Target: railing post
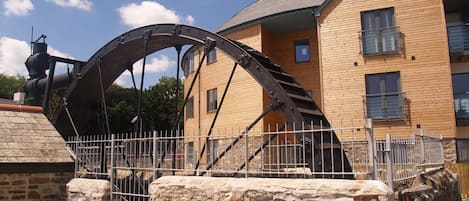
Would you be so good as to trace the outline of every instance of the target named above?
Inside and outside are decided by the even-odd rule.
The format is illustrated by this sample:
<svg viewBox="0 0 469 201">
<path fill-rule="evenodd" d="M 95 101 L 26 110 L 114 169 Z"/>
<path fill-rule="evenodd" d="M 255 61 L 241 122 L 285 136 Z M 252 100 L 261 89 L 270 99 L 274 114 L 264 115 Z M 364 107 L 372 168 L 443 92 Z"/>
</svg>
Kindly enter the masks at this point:
<svg viewBox="0 0 469 201">
<path fill-rule="evenodd" d="M 391 143 L 392 137 L 390 133 L 389 132 L 386 136 L 386 147 L 385 151 L 386 157 L 386 163 L 387 179 L 388 187 L 391 189 L 393 189 L 393 170 L 392 165 L 393 167 L 392 156 L 392 148 Z"/>
<path fill-rule="evenodd" d="M 372 119 L 370 118 L 368 118 L 366 127 L 368 135 L 367 134 L 368 140 L 368 147 L 369 165 L 368 170 L 369 168 L 370 178 L 373 180 L 377 180 L 377 173 L 376 162 L 377 164 L 376 157 L 376 144 L 373 131 L 373 126 Z"/>
<path fill-rule="evenodd" d="M 425 164 L 425 154 L 424 133 L 424 129 L 420 128 L 419 130 L 420 144 L 420 155 L 421 157 L 420 164 Z"/>
<path fill-rule="evenodd" d="M 74 167 L 75 169 L 74 178 L 77 178 L 78 177 L 79 165 L 79 152 L 78 154 L 79 148 L 79 138 L 77 137 L 73 138 L 76 140 L 73 141 L 75 145 L 74 150 L 75 148 L 75 162 Z"/>
<path fill-rule="evenodd" d="M 440 155 L 441 153 L 441 164 L 444 164 L 445 162 L 444 146 L 444 140 L 442 135 L 440 133 L 440 142 L 441 150 Z"/>
<path fill-rule="evenodd" d="M 115 162 L 114 150 L 115 146 L 115 134 L 112 134 L 111 137 L 111 152 L 110 157 L 111 163 L 110 180 L 110 200 L 113 201 L 113 190 L 115 168 L 116 165 Z"/>
<path fill-rule="evenodd" d="M 152 152 L 153 158 L 152 157 L 152 162 L 153 168 L 152 166 L 153 172 L 153 180 L 154 182 L 157 178 L 157 164 L 158 160 L 157 153 L 157 131 L 153 131 L 152 140 L 153 144 L 152 148 L 153 148 Z"/>
<path fill-rule="evenodd" d="M 245 165 L 246 163 L 245 170 L 245 178 L 248 178 L 249 164 L 249 155 L 248 150 L 249 152 L 248 143 L 248 129 L 246 126 L 245 131 L 245 137 L 244 135 L 245 139 Z"/>
</svg>

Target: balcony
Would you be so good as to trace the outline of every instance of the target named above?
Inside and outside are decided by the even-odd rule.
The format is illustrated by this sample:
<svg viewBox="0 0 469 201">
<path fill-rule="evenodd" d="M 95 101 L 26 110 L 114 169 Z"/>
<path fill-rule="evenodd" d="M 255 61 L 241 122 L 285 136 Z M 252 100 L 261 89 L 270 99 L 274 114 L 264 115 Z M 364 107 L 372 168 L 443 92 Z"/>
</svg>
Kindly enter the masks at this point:
<svg viewBox="0 0 469 201">
<path fill-rule="evenodd" d="M 391 27 L 387 28 L 383 28 L 370 30 L 364 30 L 360 32 L 360 40 L 362 48 L 361 49 L 361 53 L 365 56 L 381 55 L 388 54 L 392 54 L 399 53 L 400 48 L 401 36 L 400 32 L 398 27 Z"/>
<path fill-rule="evenodd" d="M 388 121 L 405 120 L 407 117 L 407 104 L 406 99 L 403 93 L 384 93 L 382 94 L 378 94 L 366 95 L 364 98 L 364 103 L 366 110 L 366 117 L 372 119 L 376 121 Z"/>
<path fill-rule="evenodd" d="M 447 26 L 448 39 L 450 56 L 462 56 L 469 53 L 468 51 L 469 49 L 469 24 L 461 24 L 457 25 L 451 25 Z"/>
<path fill-rule="evenodd" d="M 457 123 L 458 126 L 465 126 L 469 125 L 469 93 L 465 93 L 467 94 L 454 94 L 455 112 Z"/>
</svg>

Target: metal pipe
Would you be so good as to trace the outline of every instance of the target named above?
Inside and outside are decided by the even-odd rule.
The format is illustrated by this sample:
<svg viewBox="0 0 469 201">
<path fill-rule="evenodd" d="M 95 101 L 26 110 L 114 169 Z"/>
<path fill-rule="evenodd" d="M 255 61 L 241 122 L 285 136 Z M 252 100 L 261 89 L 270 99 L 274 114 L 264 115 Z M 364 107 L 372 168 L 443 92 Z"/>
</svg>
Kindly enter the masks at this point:
<svg viewBox="0 0 469 201">
<path fill-rule="evenodd" d="M 46 114 L 48 113 L 49 103 L 50 95 L 52 86 L 51 86 L 53 82 L 55 69 L 56 65 L 56 61 L 53 59 L 50 60 L 49 75 L 47 81 L 46 87 L 42 104 L 45 115 Z"/>
</svg>

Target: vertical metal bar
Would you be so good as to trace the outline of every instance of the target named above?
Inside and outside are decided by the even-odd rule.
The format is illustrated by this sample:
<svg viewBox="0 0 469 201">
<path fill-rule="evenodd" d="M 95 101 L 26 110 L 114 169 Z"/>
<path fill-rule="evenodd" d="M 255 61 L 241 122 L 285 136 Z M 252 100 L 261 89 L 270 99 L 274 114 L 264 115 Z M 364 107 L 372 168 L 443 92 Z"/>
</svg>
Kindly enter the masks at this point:
<svg viewBox="0 0 469 201">
<path fill-rule="evenodd" d="M 323 179 L 324 177 L 325 168 L 324 159 L 324 142 L 323 123 L 321 119 L 320 123 L 320 127 L 321 131 L 320 130 L 321 138 L 321 172 Z"/>
<path fill-rule="evenodd" d="M 247 151 L 249 151 L 248 142 L 248 134 L 249 130 L 246 126 L 244 134 L 245 136 L 245 165 L 246 163 L 245 170 L 245 178 L 248 178 L 249 164 L 249 159 L 248 161 L 249 156 L 249 152 Z"/>
<path fill-rule="evenodd" d="M 421 157 L 419 162 L 421 163 L 419 164 L 425 164 L 426 160 L 425 162 L 425 149 L 424 142 L 425 144 L 424 139 L 424 131 L 421 127 L 419 130 L 420 144 L 420 157 Z M 423 169 L 426 167 L 422 166 Z"/>
<path fill-rule="evenodd" d="M 49 69 L 48 81 L 46 87 L 43 100 L 43 111 L 46 116 L 48 112 L 50 95 L 52 87 L 53 80 L 56 64 L 56 63 L 55 59 L 51 59 Z"/>
<path fill-rule="evenodd" d="M 368 140 L 368 144 L 369 162 L 369 170 L 371 179 L 375 180 L 379 179 L 377 178 L 376 159 L 376 144 L 373 131 L 373 125 L 372 120 L 370 117 L 367 121 Z"/>
<path fill-rule="evenodd" d="M 301 139 L 302 147 L 302 161 L 301 161 L 303 164 L 303 170 L 305 174 L 304 177 L 305 178 L 307 177 L 306 164 L 306 146 L 305 141 L 306 143 L 305 136 L 306 131 L 305 128 L 305 123 L 303 120 L 302 125 L 302 141 Z"/>
<path fill-rule="evenodd" d="M 111 157 L 111 163 L 110 182 L 110 200 L 113 201 L 113 193 L 114 187 L 113 189 L 114 180 L 115 164 L 116 166 L 114 154 L 115 139 L 115 135 L 113 133 L 111 136 Z"/>
<path fill-rule="evenodd" d="M 385 151 L 386 157 L 386 163 L 387 171 L 386 169 L 387 177 L 387 184 L 390 189 L 393 189 L 393 175 L 392 160 L 391 153 L 392 155 L 391 138 L 392 140 L 391 135 L 389 132 L 386 136 L 386 147 Z"/>
<path fill-rule="evenodd" d="M 440 143 L 440 149 L 441 147 L 440 151 L 441 159 L 440 163 L 443 164 L 445 163 L 444 152 L 444 140 L 442 135 L 440 133 L 440 139 L 439 137 Z"/>
</svg>

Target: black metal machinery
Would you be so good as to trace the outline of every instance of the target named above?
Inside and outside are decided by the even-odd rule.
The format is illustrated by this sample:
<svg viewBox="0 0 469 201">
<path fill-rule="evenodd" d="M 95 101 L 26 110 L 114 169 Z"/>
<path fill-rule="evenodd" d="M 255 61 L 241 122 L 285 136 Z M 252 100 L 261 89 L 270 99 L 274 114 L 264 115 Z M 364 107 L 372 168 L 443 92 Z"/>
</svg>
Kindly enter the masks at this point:
<svg viewBox="0 0 469 201">
<path fill-rule="evenodd" d="M 44 43 L 34 43 L 34 54 L 26 61 L 30 74 L 30 78 L 25 86 L 25 90 L 32 103 L 38 105 L 40 98 L 46 111 L 51 88 L 67 86 L 65 96 L 55 112 L 51 121 L 64 137 L 79 134 L 85 130 L 87 121 L 94 113 L 96 103 L 100 100 L 103 90 L 107 89 L 120 75 L 137 61 L 157 51 L 170 47 L 179 47 L 187 45 L 205 46 L 205 53 L 216 47 L 232 58 L 235 64 L 234 69 L 238 64 L 245 70 L 260 84 L 270 97 L 270 103 L 262 114 L 246 127 L 249 129 L 268 113 L 275 110 L 281 111 L 288 123 L 295 125 L 298 129 L 314 127 L 321 122 L 321 127 L 330 127 L 329 123 L 317 105 L 309 98 L 304 90 L 295 79 L 269 58 L 256 50 L 245 45 L 225 38 L 215 33 L 191 26 L 172 24 L 160 24 L 141 27 L 120 35 L 101 48 L 86 62 L 65 59 L 48 55 L 46 51 L 48 46 Z M 309 135 L 297 134 L 297 139 L 301 139 L 305 144 L 319 147 L 319 142 L 328 142 L 330 149 L 323 149 L 324 164 L 320 161 L 307 161 L 311 168 L 328 167 L 324 172 L 351 172 L 352 170 L 347 158 L 340 148 L 340 143 L 335 133 L 330 132 L 321 139 L 313 133 Z M 54 69 L 56 61 L 74 64 L 73 72 L 54 76 Z M 305 146 L 305 152 L 310 155 L 318 151 L 311 150 L 311 146 Z M 51 70 L 47 78 L 44 73 L 46 69 Z M 340 178 L 351 178 L 351 175 L 341 175 Z M 200 63 L 195 75 L 197 77 L 202 63 Z M 314 122 L 303 126 L 303 122 Z M 190 88 L 187 94 L 192 93 Z M 345 157 L 332 157 L 336 155 Z M 187 97 L 183 105 L 187 103 Z M 212 163 L 217 163 L 217 159 Z M 214 164 L 209 164 L 209 168 Z M 212 127 L 216 120 L 215 117 Z"/>
</svg>

